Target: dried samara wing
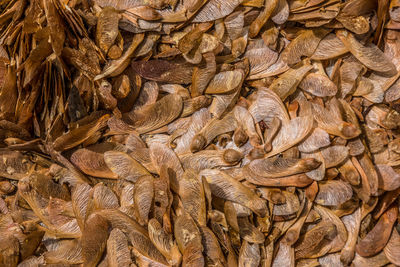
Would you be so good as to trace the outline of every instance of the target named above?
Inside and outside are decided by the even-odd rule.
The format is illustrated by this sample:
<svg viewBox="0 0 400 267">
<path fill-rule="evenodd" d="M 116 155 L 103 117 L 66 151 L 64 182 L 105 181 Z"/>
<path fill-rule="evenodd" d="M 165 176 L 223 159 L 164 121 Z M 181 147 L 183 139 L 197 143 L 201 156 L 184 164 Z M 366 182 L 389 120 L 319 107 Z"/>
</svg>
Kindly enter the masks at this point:
<svg viewBox="0 0 400 267">
<path fill-rule="evenodd" d="M 256 194 L 236 180 L 228 175 L 220 171 L 216 170 L 205 170 L 200 172 L 200 176 L 204 176 L 207 181 L 210 185 L 211 192 L 218 197 L 226 199 L 237 203 L 247 207 L 262 217 L 266 214 L 266 209 L 267 209 L 265 201 L 258 197 Z"/>
<path fill-rule="evenodd" d="M 296 64 L 301 61 L 301 56 L 311 57 L 318 46 L 319 43 L 329 32 L 330 31 L 323 28 L 319 28 L 314 30 L 306 30 L 302 32 L 293 40 L 289 44 L 282 53 L 283 59 L 285 61 L 290 65 Z"/>
<path fill-rule="evenodd" d="M 162 98 L 162 99 L 151 105 L 145 106 L 137 111 L 135 112 L 126 114 L 126 118 L 128 122 L 133 123 L 135 130 L 139 133 L 146 133 L 159 128 L 167 124 L 177 118 L 180 114 L 183 108 L 182 97 L 176 94 L 171 94 Z"/>
<path fill-rule="evenodd" d="M 55 0 L 2 0 L 0 6 L 0 266 L 7 266 L 256 266 L 386 266 L 399 265 L 400 130 L 400 1 L 348 0 L 116 0 L 67 1 Z"/>
<path fill-rule="evenodd" d="M 396 69 L 395 65 L 391 62 L 389 58 L 387 58 L 379 48 L 372 44 L 368 46 L 364 46 L 355 38 L 353 34 L 345 31 L 339 31 L 337 34 L 338 38 L 342 41 L 352 54 L 362 63 L 367 67 L 375 71 L 385 73 L 389 75 L 393 75 L 396 73 Z"/>
<path fill-rule="evenodd" d="M 386 245 L 392 233 L 393 225 L 397 217 L 398 213 L 398 208 L 393 205 L 382 215 L 378 222 L 370 232 L 362 239 L 357 243 L 356 250 L 359 255 L 364 257 L 368 257 L 373 256 L 380 252 Z"/>
</svg>

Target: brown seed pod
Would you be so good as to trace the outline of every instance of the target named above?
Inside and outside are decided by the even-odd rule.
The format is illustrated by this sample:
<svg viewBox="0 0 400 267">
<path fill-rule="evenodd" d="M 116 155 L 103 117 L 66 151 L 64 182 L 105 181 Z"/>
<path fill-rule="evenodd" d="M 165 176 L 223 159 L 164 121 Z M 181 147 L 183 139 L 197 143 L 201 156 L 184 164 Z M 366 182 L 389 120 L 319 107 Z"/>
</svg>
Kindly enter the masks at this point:
<svg viewBox="0 0 400 267">
<path fill-rule="evenodd" d="M 232 92 L 241 82 L 243 78 L 243 73 L 237 70 L 233 70 L 235 71 L 229 71 L 221 72 L 214 76 L 214 77 L 210 82 L 208 86 L 205 91 L 206 94 L 223 94 Z"/>
<path fill-rule="evenodd" d="M 4 194 L 8 194 L 12 193 L 15 189 L 15 186 L 8 181 L 1 181 L 0 184 L 0 191 Z"/>
<path fill-rule="evenodd" d="M 391 191 L 395 190 L 400 187 L 400 175 L 391 167 L 387 165 L 376 165 L 377 173 L 378 171 L 379 184 L 379 188 L 384 190 L 387 191 Z"/>
<path fill-rule="evenodd" d="M 235 0 L 226 2 L 224 6 L 221 0 L 212 0 L 207 2 L 201 10 L 194 16 L 193 21 L 194 23 L 213 21 L 224 17 L 232 12 L 240 3 L 240 1 Z M 190 11 L 194 11 L 194 8 L 193 10 Z"/>
<path fill-rule="evenodd" d="M 133 56 L 133 54 L 139 45 L 143 40 L 144 38 L 144 34 L 138 34 L 134 36 L 134 37 L 131 44 L 127 50 L 123 53 L 121 57 L 114 61 L 102 71 L 103 72 L 99 74 L 93 79 L 95 80 L 99 80 L 109 76 L 114 77 L 120 74 L 129 66 L 130 60 Z"/>
<path fill-rule="evenodd" d="M 118 228 L 126 234 L 129 241 L 135 248 L 135 253 L 144 259 L 146 259 L 156 264 L 161 264 L 166 265 L 168 264 L 165 258 L 158 250 L 149 239 L 147 230 L 140 226 L 137 222 L 127 215 L 118 210 L 112 209 L 105 209 L 107 210 L 102 210 L 96 213 L 107 218 L 112 228 Z"/>
</svg>

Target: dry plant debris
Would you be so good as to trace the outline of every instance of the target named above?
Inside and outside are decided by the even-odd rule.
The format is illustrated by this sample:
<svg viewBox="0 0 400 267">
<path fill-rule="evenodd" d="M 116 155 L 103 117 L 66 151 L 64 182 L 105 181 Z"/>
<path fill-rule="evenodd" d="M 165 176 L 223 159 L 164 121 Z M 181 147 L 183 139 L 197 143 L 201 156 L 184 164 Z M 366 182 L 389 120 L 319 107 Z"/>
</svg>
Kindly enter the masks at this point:
<svg viewBox="0 0 400 267">
<path fill-rule="evenodd" d="M 400 266 L 400 261 L 400 79 L 400 0 L 41 0 L 0 0 L 0 266 L 131 266 L 255 266 Z"/>
</svg>

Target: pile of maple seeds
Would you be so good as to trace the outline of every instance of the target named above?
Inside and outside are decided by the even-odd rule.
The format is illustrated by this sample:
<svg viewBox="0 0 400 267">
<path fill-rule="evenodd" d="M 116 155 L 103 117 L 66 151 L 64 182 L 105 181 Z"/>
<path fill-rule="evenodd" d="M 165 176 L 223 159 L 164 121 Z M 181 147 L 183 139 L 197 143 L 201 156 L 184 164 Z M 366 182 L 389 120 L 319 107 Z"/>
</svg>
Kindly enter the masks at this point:
<svg viewBox="0 0 400 267">
<path fill-rule="evenodd" d="M 279 266 L 400 266 L 400 79 L 400 1 L 348 0 L 0 0 L 0 266 Z"/>
</svg>

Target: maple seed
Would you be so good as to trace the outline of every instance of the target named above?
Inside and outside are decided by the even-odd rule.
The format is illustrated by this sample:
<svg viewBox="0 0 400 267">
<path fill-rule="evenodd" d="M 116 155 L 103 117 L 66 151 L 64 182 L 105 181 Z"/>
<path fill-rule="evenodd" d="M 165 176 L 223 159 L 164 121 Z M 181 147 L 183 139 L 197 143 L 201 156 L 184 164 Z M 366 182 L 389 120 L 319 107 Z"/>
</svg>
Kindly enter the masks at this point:
<svg viewBox="0 0 400 267">
<path fill-rule="evenodd" d="M 79 266 L 195 266 L 400 266 L 399 206 L 400 174 L 400 1 L 344 0 L 134 0 L 1 0 L 0 6 L 0 225 L 0 266 Z"/>
</svg>

